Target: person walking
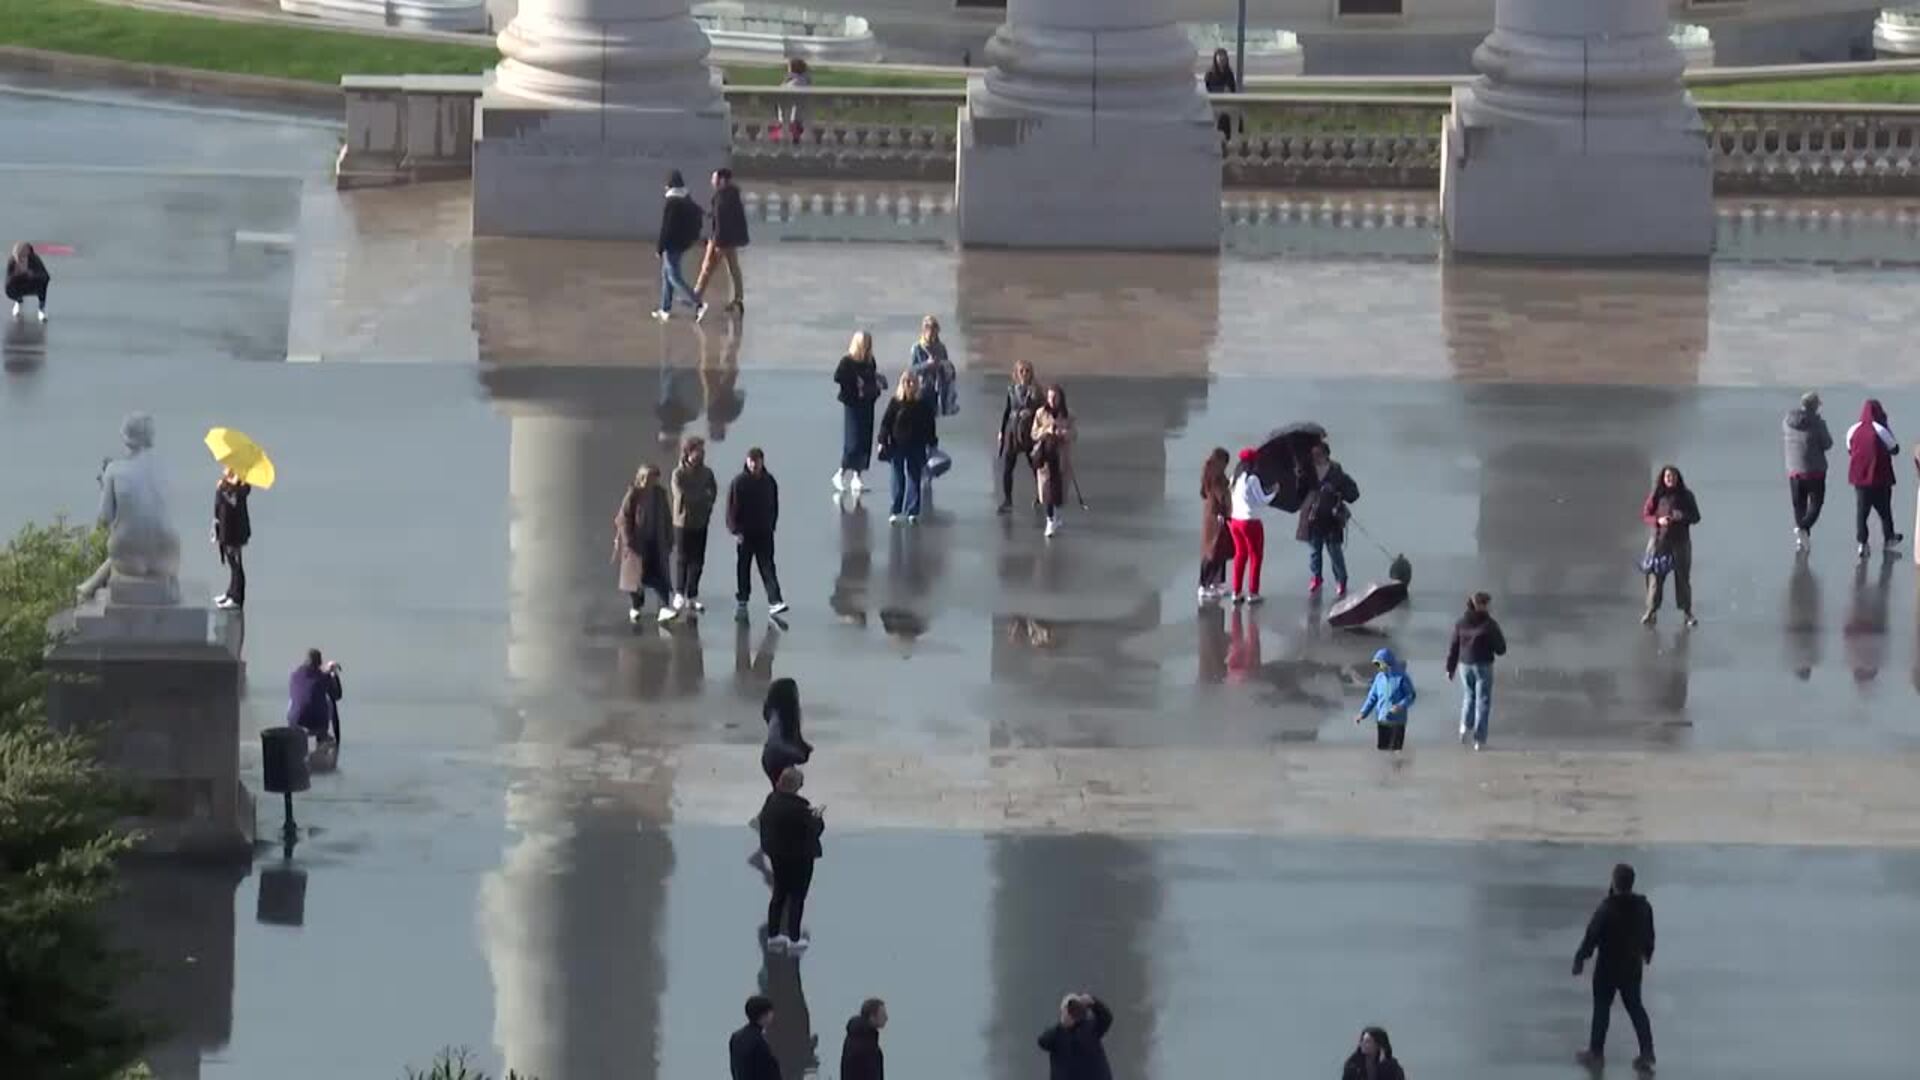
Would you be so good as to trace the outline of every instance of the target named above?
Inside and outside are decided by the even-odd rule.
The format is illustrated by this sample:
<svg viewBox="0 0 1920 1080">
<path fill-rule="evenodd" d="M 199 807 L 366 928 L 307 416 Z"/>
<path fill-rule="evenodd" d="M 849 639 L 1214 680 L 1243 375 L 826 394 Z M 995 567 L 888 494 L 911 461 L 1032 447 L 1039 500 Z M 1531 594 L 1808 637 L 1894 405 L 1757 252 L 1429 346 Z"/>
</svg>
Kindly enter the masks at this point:
<svg viewBox="0 0 1920 1080">
<path fill-rule="evenodd" d="M 1668 465 L 1661 469 L 1654 488 L 1643 504 L 1642 518 L 1653 530 L 1642 558 L 1641 567 L 1646 579 L 1646 605 L 1641 621 L 1643 625 L 1654 625 L 1662 600 L 1666 578 L 1673 576 L 1675 602 L 1683 614 L 1686 627 L 1696 626 L 1691 585 L 1691 528 L 1701 520 L 1697 501 L 1676 466 Z"/>
<path fill-rule="evenodd" d="M 229 570 L 229 581 L 226 591 L 214 599 L 215 607 L 222 610 L 238 610 L 244 607 L 246 595 L 246 579 L 242 551 L 252 535 L 248 502 L 252 487 L 230 469 L 224 469 L 217 486 L 213 514 L 212 537 L 221 561 Z"/>
<path fill-rule="evenodd" d="M 909 369 L 921 382 L 919 397 L 931 407 L 936 417 L 949 417 L 959 414 L 960 408 L 957 386 L 957 371 L 948 357 L 948 351 L 940 335 L 940 323 L 930 314 L 923 318 L 920 335 L 910 352 Z M 923 472 L 923 482 L 930 498 L 933 488 L 933 482 L 950 468 L 951 460 L 936 446 L 930 448 L 927 465 Z"/>
<path fill-rule="evenodd" d="M 1302 504 L 1297 520 L 1296 539 L 1309 545 L 1309 595 L 1317 595 L 1322 588 L 1323 551 L 1328 558 L 1336 585 L 1335 598 L 1345 597 L 1348 589 L 1348 574 L 1344 551 L 1346 525 L 1351 515 L 1349 505 L 1358 501 L 1360 494 L 1357 484 L 1331 456 L 1329 446 L 1323 442 L 1313 446 L 1311 453 L 1313 484 Z"/>
<path fill-rule="evenodd" d="M 1811 531 L 1820 516 L 1824 504 L 1828 469 L 1827 454 L 1833 445 L 1833 439 L 1824 417 L 1820 415 L 1821 397 L 1816 391 L 1809 391 L 1802 395 L 1799 405 L 1785 413 L 1782 423 L 1790 499 L 1795 522 L 1794 531 L 1796 551 L 1809 551 Z"/>
<path fill-rule="evenodd" d="M 734 1032 L 729 1040 L 730 1080 L 783 1080 L 780 1067 L 765 1033 L 773 1021 L 775 1012 L 772 1000 L 756 993 L 745 1001 L 746 1024 Z"/>
<path fill-rule="evenodd" d="M 1895 456 L 1899 451 L 1899 444 L 1890 429 L 1885 411 L 1878 399 L 1867 399 L 1862 406 L 1859 420 L 1846 433 L 1849 461 L 1848 478 L 1856 493 L 1855 523 L 1858 556 L 1864 560 L 1870 553 L 1868 522 L 1870 515 L 1877 514 L 1880 520 L 1884 551 L 1891 555 L 1904 538 L 1895 528 L 1892 515 L 1892 494 L 1896 479 Z"/>
<path fill-rule="evenodd" d="M 655 592 L 659 600 L 658 622 L 669 622 L 675 615 L 670 579 L 671 527 L 672 514 L 666 493 L 658 483 L 659 469 L 650 464 L 639 467 L 615 514 L 611 559 L 619 568 L 618 587 L 630 597 L 629 622 L 636 625 L 641 621 L 647 590 Z"/>
<path fill-rule="evenodd" d="M 802 735 L 801 710 L 795 679 L 783 677 L 775 680 L 769 687 L 763 702 L 763 719 L 767 728 L 760 762 L 771 788 L 777 785 L 778 777 L 789 768 L 809 763 L 813 748 Z"/>
<path fill-rule="evenodd" d="M 999 461 L 1001 496 L 998 512 L 1003 515 L 1011 512 L 1015 466 L 1020 459 L 1025 458 L 1030 472 L 1034 470 L 1032 431 L 1034 418 L 1043 401 L 1044 395 L 1037 383 L 1035 369 L 1029 361 L 1023 359 L 1016 361 L 1005 397 L 997 439 L 997 456 Z"/>
<path fill-rule="evenodd" d="M 884 1080 L 884 1057 L 880 1043 L 880 1034 L 889 1020 L 885 1002 L 878 998 L 867 998 L 861 1005 L 856 1015 L 847 1022 L 841 1057 L 839 1080 Z"/>
<path fill-rule="evenodd" d="M 683 441 L 679 463 L 671 474 L 674 580 L 673 606 L 676 612 L 703 612 L 705 608 L 698 598 L 705 564 L 711 515 L 717 500 L 717 478 L 705 462 L 706 440 L 698 436 L 689 436 Z"/>
<path fill-rule="evenodd" d="M 873 339 L 870 332 L 862 330 L 855 333 L 834 372 L 838 399 L 843 408 L 843 443 L 840 464 L 833 477 L 833 486 L 836 492 L 850 491 L 857 496 L 865 490 L 863 474 L 870 466 L 875 442 L 874 414 L 875 404 L 885 390 L 873 353 Z"/>
<path fill-rule="evenodd" d="M 1468 597 L 1466 612 L 1456 622 L 1445 665 L 1447 679 L 1452 682 L 1457 670 L 1461 672 L 1463 693 L 1459 737 L 1463 745 L 1471 740 L 1475 750 L 1483 750 L 1487 741 L 1490 723 L 1494 660 L 1507 652 L 1507 644 L 1500 626 L 1490 614 L 1491 596 L 1482 590 Z"/>
<path fill-rule="evenodd" d="M 5 266 L 4 285 L 5 297 L 12 302 L 11 316 L 15 319 L 21 318 L 21 303 L 28 297 L 33 297 L 37 304 L 37 318 L 42 322 L 47 321 L 47 296 L 50 283 L 50 273 L 31 243 L 21 241 L 13 245 Z"/>
<path fill-rule="evenodd" d="M 741 193 L 735 182 L 731 168 L 720 168 L 711 175 L 712 194 L 707 215 L 707 245 L 693 289 L 695 296 L 704 298 L 711 277 L 717 265 L 725 264 L 732 294 L 725 310 L 738 313 L 744 312 L 744 281 L 739 260 L 739 250 L 749 244 L 748 222 Z"/>
<path fill-rule="evenodd" d="M 776 110 L 776 119 L 785 129 L 786 138 L 792 142 L 799 142 L 805 127 L 805 112 L 799 100 L 792 100 L 785 108 Z M 792 57 L 787 60 L 786 71 L 781 83 L 783 89 L 809 89 L 813 84 L 809 66 L 802 57 Z"/>
<path fill-rule="evenodd" d="M 676 291 L 695 309 L 696 319 L 704 318 L 706 308 L 699 293 L 686 281 L 682 264 L 685 253 L 700 242 L 703 218 L 701 209 L 688 193 L 684 178 L 679 170 L 673 170 L 669 176 L 663 199 L 662 216 L 655 246 L 661 262 L 661 302 L 653 317 L 663 322 L 671 318 Z"/>
<path fill-rule="evenodd" d="M 1213 53 L 1211 63 L 1204 77 L 1205 90 L 1209 94 L 1238 94 L 1239 84 L 1226 48 L 1218 48 Z M 1223 108 L 1216 112 L 1216 125 L 1223 140 L 1231 139 L 1235 126 L 1232 112 Z"/>
<path fill-rule="evenodd" d="M 730 484 L 726 512 L 727 528 L 737 539 L 736 582 L 736 618 L 745 619 L 751 594 L 751 572 L 756 564 L 767 595 L 770 616 L 778 616 L 789 609 L 782 595 L 776 567 L 774 538 L 779 514 L 778 483 L 766 467 L 762 448 L 752 447 L 747 453 L 743 469 Z"/>
<path fill-rule="evenodd" d="M 1197 601 L 1202 605 L 1220 600 L 1227 594 L 1226 567 L 1234 549 L 1229 527 L 1231 512 L 1231 486 L 1226 472 L 1230 457 L 1224 448 L 1217 447 L 1212 450 L 1203 467 L 1200 485 L 1200 497 L 1203 505 Z"/>
<path fill-rule="evenodd" d="M 1398 752 L 1403 749 L 1411 707 L 1418 696 L 1412 679 L 1404 664 L 1391 649 L 1383 647 L 1374 654 L 1373 663 L 1376 671 L 1368 693 L 1355 719 L 1356 725 L 1372 717 L 1376 722 L 1377 750 Z"/>
<path fill-rule="evenodd" d="M 1228 526 L 1232 555 L 1231 595 L 1234 605 L 1262 602 L 1261 579 L 1264 556 L 1264 525 L 1259 516 L 1260 509 L 1269 505 L 1272 495 L 1263 485 L 1255 469 L 1256 451 L 1251 448 L 1242 448 L 1229 487 L 1229 505 Z"/>
<path fill-rule="evenodd" d="M 1058 1022 L 1041 1033 L 1037 1040 L 1039 1048 L 1049 1055 L 1049 1080 L 1113 1080 L 1103 1041 L 1115 1019 L 1108 1006 L 1092 994 L 1081 992 L 1067 994 L 1060 1003 Z"/>
<path fill-rule="evenodd" d="M 288 725 L 301 728 L 321 744 L 338 745 L 340 738 L 338 703 L 344 696 L 341 667 L 337 662 L 325 662 L 318 648 L 307 650 L 305 661 L 294 669 L 289 678 Z"/>
<path fill-rule="evenodd" d="M 1360 1034 L 1356 1048 L 1347 1058 L 1342 1071 L 1342 1080 L 1405 1080 L 1405 1073 L 1394 1056 L 1389 1036 L 1385 1029 L 1377 1026 L 1367 1026 Z"/>
<path fill-rule="evenodd" d="M 774 883 L 767 914 L 768 949 L 800 954 L 809 946 L 803 928 L 804 909 L 816 862 L 822 853 L 821 838 L 824 828 L 823 807 L 814 807 L 800 793 L 805 781 L 800 767 L 791 765 L 777 776 L 774 790 L 768 794 L 758 817 L 762 849 L 770 863 Z"/>
<path fill-rule="evenodd" d="M 1632 866 L 1622 863 L 1613 868 L 1610 889 L 1593 913 L 1572 963 L 1573 976 L 1581 976 L 1587 960 L 1598 954 L 1592 978 L 1593 1006 L 1588 1047 L 1576 1056 L 1581 1063 L 1593 1068 L 1602 1065 L 1613 999 L 1618 995 L 1628 1014 L 1638 1042 L 1639 1054 L 1632 1063 L 1636 1072 L 1652 1073 L 1655 1063 L 1651 1024 L 1642 999 L 1643 969 L 1652 962 L 1655 944 L 1654 914 L 1648 898 L 1634 891 L 1636 875 Z"/>
<path fill-rule="evenodd" d="M 881 418 L 878 433 L 879 457 L 890 464 L 892 477 L 889 522 L 896 525 L 904 519 L 909 524 L 917 523 L 922 507 L 922 484 L 929 452 L 938 442 L 933 404 L 925 398 L 925 384 L 909 371 L 901 374 L 889 403 Z"/>
<path fill-rule="evenodd" d="M 1070 483 L 1077 483 L 1074 473 L 1072 445 L 1076 437 L 1076 429 L 1063 388 L 1057 383 L 1048 386 L 1040 406 L 1036 411 L 1031 431 L 1033 461 L 1036 467 L 1036 484 L 1046 517 L 1044 536 L 1051 539 L 1060 529 L 1060 512 Z"/>
</svg>

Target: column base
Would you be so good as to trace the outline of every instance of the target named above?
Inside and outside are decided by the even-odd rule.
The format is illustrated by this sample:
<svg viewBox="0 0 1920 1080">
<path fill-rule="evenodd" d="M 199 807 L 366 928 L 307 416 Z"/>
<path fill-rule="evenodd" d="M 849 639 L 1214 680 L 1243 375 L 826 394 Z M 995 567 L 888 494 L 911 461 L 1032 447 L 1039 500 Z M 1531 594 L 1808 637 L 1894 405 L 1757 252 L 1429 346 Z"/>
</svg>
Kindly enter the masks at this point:
<svg viewBox="0 0 1920 1080">
<path fill-rule="evenodd" d="M 1579 129 L 1579 120 L 1543 115 L 1537 124 L 1504 115 L 1480 124 L 1473 87 L 1456 91 L 1454 110 L 1443 131 L 1441 192 L 1448 250 L 1454 254 L 1551 258 L 1707 257 L 1714 244 L 1713 172 L 1708 147 L 1698 132 L 1676 126 L 1668 110 L 1612 116 Z"/>
<path fill-rule="evenodd" d="M 476 106 L 473 158 L 473 232 L 477 235 L 652 241 L 658 233 L 661 193 L 670 170 L 680 170 L 692 191 L 705 192 L 707 176 L 730 162 L 730 112 L 724 105 L 712 112 L 667 108 L 569 108 L 528 102 L 503 94 L 489 85 Z"/>
<path fill-rule="evenodd" d="M 968 106 L 961 108 L 956 173 L 956 213 L 962 246 L 1051 249 L 1218 250 L 1223 163 L 1212 122 L 1070 115 L 982 116 L 975 111 L 982 80 L 975 79 Z"/>
</svg>

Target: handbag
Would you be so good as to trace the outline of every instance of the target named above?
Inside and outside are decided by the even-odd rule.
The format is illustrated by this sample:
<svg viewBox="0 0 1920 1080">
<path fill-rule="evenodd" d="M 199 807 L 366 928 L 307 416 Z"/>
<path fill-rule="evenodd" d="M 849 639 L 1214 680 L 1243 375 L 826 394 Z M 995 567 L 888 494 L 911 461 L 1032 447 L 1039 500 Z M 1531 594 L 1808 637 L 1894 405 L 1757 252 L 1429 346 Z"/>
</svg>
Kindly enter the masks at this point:
<svg viewBox="0 0 1920 1080">
<path fill-rule="evenodd" d="M 949 454 L 937 447 L 930 450 L 927 456 L 926 469 L 929 476 L 937 478 L 946 474 L 952 468 L 952 460 Z"/>
<path fill-rule="evenodd" d="M 1658 576 L 1664 576 L 1671 572 L 1674 562 L 1672 553 L 1664 548 L 1661 535 L 1657 533 L 1650 538 L 1638 565 L 1643 574 Z"/>
</svg>

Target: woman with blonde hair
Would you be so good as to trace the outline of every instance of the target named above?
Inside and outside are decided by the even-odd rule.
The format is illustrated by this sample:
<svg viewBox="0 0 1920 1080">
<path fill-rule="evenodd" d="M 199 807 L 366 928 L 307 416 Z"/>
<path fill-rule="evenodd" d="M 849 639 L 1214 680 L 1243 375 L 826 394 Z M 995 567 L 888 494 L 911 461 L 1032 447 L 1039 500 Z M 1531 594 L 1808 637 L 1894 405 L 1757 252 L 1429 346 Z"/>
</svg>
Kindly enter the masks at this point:
<svg viewBox="0 0 1920 1080">
<path fill-rule="evenodd" d="M 1060 528 L 1059 509 L 1064 504 L 1067 485 L 1072 479 L 1071 445 L 1075 437 L 1075 429 L 1062 387 L 1058 383 L 1047 387 L 1044 398 L 1035 415 L 1031 431 L 1037 486 L 1046 514 L 1045 537 L 1052 538 Z"/>
<path fill-rule="evenodd" d="M 921 509 L 923 480 L 928 453 L 937 443 L 936 420 L 932 404 L 923 397 L 919 381 L 910 370 L 899 377 L 893 396 L 882 417 L 879 430 L 879 456 L 892 466 L 890 523 L 900 523 L 903 513 L 908 524 L 917 523 Z"/>
<path fill-rule="evenodd" d="M 659 483 L 660 469 L 648 463 L 639 468 L 616 513 L 612 560 L 619 565 L 619 588 L 630 597 L 629 621 L 637 625 L 641 620 L 646 592 L 652 590 L 661 602 L 656 621 L 664 624 L 675 617 L 669 578 L 669 559 L 672 548 L 671 509 L 666 491 Z"/>
<path fill-rule="evenodd" d="M 1044 396 L 1031 361 L 1021 359 L 1015 362 L 1006 394 L 997 442 L 1001 471 L 1001 497 L 998 513 L 1011 513 L 1015 465 L 1022 457 L 1026 458 L 1030 473 L 1034 467 L 1032 437 L 1032 424 Z"/>
<path fill-rule="evenodd" d="M 853 335 L 846 353 L 837 365 L 833 376 L 838 388 L 838 399 L 843 407 L 843 445 L 841 459 L 832 481 L 836 491 L 850 491 L 857 495 L 866 489 L 861 474 L 870 466 L 874 437 L 874 406 L 884 390 L 873 355 L 873 338 L 868 331 L 860 330 Z"/>
</svg>

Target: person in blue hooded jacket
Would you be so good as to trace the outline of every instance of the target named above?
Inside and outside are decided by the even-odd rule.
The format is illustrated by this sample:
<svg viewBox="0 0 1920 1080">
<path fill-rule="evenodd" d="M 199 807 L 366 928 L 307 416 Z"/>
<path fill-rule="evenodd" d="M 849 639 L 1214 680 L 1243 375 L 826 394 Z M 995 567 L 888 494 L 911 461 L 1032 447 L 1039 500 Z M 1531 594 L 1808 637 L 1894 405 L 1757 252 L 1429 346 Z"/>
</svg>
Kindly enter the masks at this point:
<svg viewBox="0 0 1920 1080">
<path fill-rule="evenodd" d="M 1371 717 L 1375 720 L 1377 731 L 1377 748 L 1382 751 L 1397 751 L 1402 750 L 1411 707 L 1417 697 L 1414 683 L 1404 665 L 1390 648 L 1380 648 L 1373 657 L 1376 672 L 1367 696 L 1355 720 L 1357 724 Z"/>
</svg>

